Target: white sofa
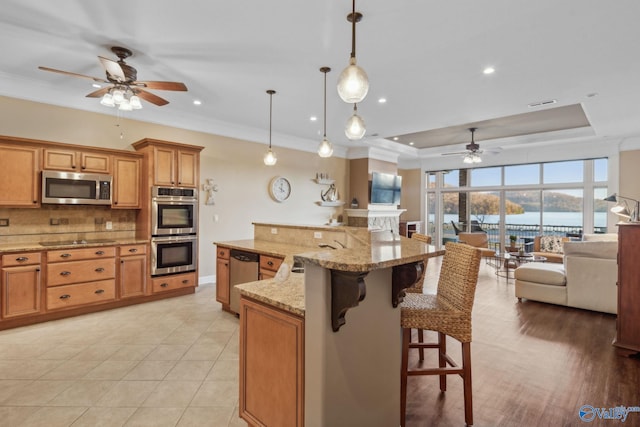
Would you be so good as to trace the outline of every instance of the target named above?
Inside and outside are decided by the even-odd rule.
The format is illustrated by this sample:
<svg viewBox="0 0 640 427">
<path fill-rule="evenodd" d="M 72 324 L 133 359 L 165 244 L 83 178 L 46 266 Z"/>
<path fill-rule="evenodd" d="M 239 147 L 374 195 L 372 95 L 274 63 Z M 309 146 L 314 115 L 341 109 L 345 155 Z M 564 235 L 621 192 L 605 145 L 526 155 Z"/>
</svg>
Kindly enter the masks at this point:
<svg viewBox="0 0 640 427">
<path fill-rule="evenodd" d="M 563 264 L 541 263 L 533 263 L 523 264 L 515 270 L 515 295 L 519 300 L 526 299 L 614 314 L 617 314 L 617 233 L 607 235 L 592 235 L 584 236 L 584 241 L 577 241 L 563 242 Z"/>
</svg>

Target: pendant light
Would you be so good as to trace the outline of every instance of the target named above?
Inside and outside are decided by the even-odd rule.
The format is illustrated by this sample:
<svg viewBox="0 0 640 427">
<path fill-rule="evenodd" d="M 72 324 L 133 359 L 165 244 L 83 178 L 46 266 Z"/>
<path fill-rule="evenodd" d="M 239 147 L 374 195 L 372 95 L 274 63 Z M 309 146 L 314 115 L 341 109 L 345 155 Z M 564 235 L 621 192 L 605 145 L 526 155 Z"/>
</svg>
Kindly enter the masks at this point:
<svg viewBox="0 0 640 427">
<path fill-rule="evenodd" d="M 327 104 L 326 91 L 326 85 L 327 73 L 331 71 L 331 68 L 327 67 L 321 67 L 320 70 L 324 75 L 324 114 L 323 135 L 323 139 L 318 148 L 318 154 L 320 157 L 327 158 L 332 156 L 333 152 L 333 147 L 331 143 L 327 140 L 326 133 L 326 108 Z"/>
<path fill-rule="evenodd" d="M 352 13 L 347 16 L 347 20 L 352 23 L 352 49 L 349 64 L 342 72 L 339 77 L 337 87 L 339 95 L 344 102 L 349 103 L 359 103 L 366 97 L 369 87 L 368 77 L 365 71 L 356 64 L 356 23 L 360 21 L 363 15 L 355 12 L 355 0 L 352 0 Z"/>
<path fill-rule="evenodd" d="M 274 90 L 267 90 L 266 92 L 270 97 L 270 102 L 269 125 L 269 147 L 268 151 L 264 156 L 263 161 L 264 159 L 264 164 L 268 166 L 272 166 L 276 164 L 277 160 L 276 154 L 272 150 L 271 142 L 272 128 L 272 96 L 277 92 Z"/>
<path fill-rule="evenodd" d="M 354 111 L 352 116 L 347 120 L 345 128 L 345 134 L 349 140 L 358 140 L 362 139 L 366 131 L 364 120 L 357 114 L 357 104 L 354 103 Z"/>
</svg>

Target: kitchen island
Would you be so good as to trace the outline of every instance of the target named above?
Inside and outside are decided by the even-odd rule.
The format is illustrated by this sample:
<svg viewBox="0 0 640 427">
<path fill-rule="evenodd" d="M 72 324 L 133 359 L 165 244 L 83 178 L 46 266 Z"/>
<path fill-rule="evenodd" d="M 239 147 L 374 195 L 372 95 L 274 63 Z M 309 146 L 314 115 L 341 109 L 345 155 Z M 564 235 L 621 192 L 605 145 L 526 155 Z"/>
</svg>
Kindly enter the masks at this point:
<svg viewBox="0 0 640 427">
<path fill-rule="evenodd" d="M 242 295 L 241 324 L 241 362 L 240 415 L 251 424 L 325 426 L 399 426 L 400 392 L 399 388 L 401 345 L 400 310 L 397 306 L 403 289 L 413 284 L 420 276 L 424 259 L 443 254 L 431 246 L 384 231 L 359 235 L 357 247 L 310 251 L 293 255 L 294 262 L 304 264 L 304 274 L 291 273 L 285 278 L 255 282 L 237 286 Z M 280 388 L 290 391 L 287 402 L 264 402 Z M 258 339 L 266 332 L 253 330 L 265 327 L 273 342 Z M 280 355 L 267 363 L 265 355 L 274 351 Z M 272 418 L 285 411 L 288 417 Z M 274 403 L 282 405 L 279 411 L 273 409 Z M 261 365 L 262 371 L 254 368 L 256 363 Z M 268 390 L 271 394 L 260 395 Z"/>
</svg>

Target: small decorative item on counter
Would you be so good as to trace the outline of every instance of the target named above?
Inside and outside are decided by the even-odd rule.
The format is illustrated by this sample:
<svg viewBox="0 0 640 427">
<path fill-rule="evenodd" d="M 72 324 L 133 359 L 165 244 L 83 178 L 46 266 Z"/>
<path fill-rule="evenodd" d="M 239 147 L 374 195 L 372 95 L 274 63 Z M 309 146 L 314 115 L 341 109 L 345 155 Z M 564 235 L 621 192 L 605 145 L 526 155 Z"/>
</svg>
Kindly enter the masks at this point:
<svg viewBox="0 0 640 427">
<path fill-rule="evenodd" d="M 359 205 L 357 198 L 354 197 L 351 202 L 351 207 L 352 209 L 356 209 L 360 206 Z"/>
</svg>

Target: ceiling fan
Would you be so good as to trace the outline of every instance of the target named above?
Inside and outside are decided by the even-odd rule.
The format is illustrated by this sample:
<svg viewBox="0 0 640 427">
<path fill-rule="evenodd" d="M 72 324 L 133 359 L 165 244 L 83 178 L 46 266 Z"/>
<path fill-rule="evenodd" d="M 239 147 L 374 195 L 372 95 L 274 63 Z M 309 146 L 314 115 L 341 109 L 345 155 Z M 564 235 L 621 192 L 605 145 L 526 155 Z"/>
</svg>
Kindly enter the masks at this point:
<svg viewBox="0 0 640 427">
<path fill-rule="evenodd" d="M 144 89 L 179 91 L 188 91 L 185 83 L 164 81 L 137 81 L 137 70 L 125 62 L 126 58 L 132 56 L 132 51 L 124 47 L 114 46 L 110 50 L 120 59 L 116 61 L 101 56 L 97 56 L 106 72 L 106 79 L 41 66 L 37 67 L 42 70 L 77 77 L 89 79 L 99 83 L 106 83 L 111 85 L 88 94 L 87 97 L 96 98 L 102 97 L 101 104 L 108 106 L 119 106 L 120 110 L 142 109 L 140 98 L 158 106 L 166 105 L 170 102 Z"/>
<path fill-rule="evenodd" d="M 475 143 L 474 136 L 475 132 L 478 128 L 473 127 L 468 129 L 471 133 L 471 142 L 465 146 L 466 151 L 443 153 L 441 155 L 464 155 L 463 162 L 468 164 L 479 163 L 483 161 L 480 154 L 485 153 L 490 153 L 494 154 L 501 150 L 497 148 L 490 151 L 485 151 L 481 150 L 479 144 Z"/>
</svg>

